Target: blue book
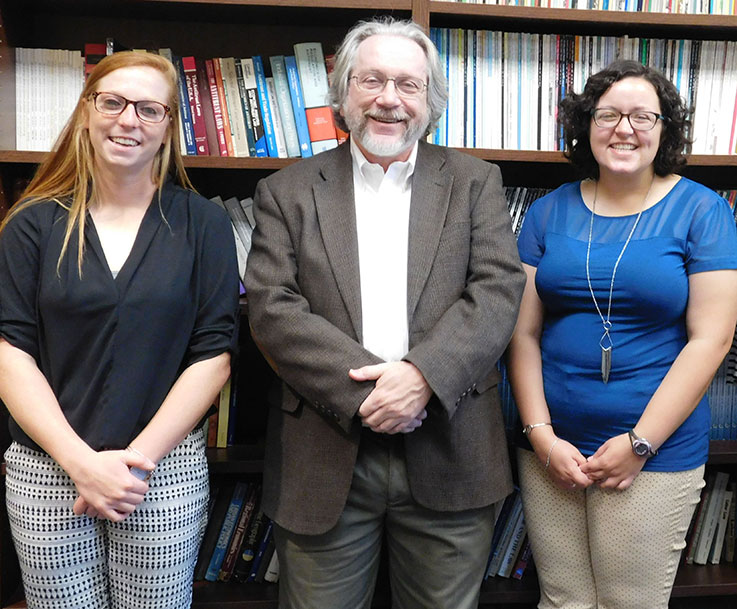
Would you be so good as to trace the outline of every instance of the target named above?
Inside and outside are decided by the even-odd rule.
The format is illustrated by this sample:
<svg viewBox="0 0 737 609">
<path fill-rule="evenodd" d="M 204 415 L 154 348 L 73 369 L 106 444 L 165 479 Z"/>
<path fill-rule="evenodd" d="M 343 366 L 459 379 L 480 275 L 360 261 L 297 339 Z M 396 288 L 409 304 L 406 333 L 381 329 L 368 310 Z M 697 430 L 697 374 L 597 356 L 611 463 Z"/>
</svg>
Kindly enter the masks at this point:
<svg viewBox="0 0 737 609">
<path fill-rule="evenodd" d="M 221 566 L 224 559 L 243 504 L 248 486 L 246 482 L 239 482 L 236 483 L 230 503 L 222 524 L 216 545 L 212 554 L 205 577 L 206 581 L 217 581 Z"/>
<path fill-rule="evenodd" d="M 304 102 L 296 61 L 294 56 L 286 56 L 284 58 L 291 100 L 295 121 L 299 143 L 300 153 L 303 158 L 312 156 L 311 142 L 309 136 L 309 132 L 306 118 Z"/>
<path fill-rule="evenodd" d="M 278 157 L 278 152 L 272 116 L 273 111 L 270 107 L 270 103 L 262 59 L 258 54 L 252 57 L 253 62 L 262 117 L 268 153 L 268 157 Z"/>
<path fill-rule="evenodd" d="M 251 582 L 255 581 L 260 565 L 263 559 L 264 553 L 268 545 L 273 532 L 273 521 L 269 520 L 263 536 L 260 542 L 258 550 L 253 561 L 251 571 L 246 581 Z"/>
<path fill-rule="evenodd" d="M 182 62 L 180 57 L 174 55 L 173 60 L 178 72 L 178 92 L 180 113 L 185 139 L 186 150 L 182 152 L 187 155 L 197 155 L 196 143 L 194 130 L 186 85 L 185 76 Z"/>
</svg>

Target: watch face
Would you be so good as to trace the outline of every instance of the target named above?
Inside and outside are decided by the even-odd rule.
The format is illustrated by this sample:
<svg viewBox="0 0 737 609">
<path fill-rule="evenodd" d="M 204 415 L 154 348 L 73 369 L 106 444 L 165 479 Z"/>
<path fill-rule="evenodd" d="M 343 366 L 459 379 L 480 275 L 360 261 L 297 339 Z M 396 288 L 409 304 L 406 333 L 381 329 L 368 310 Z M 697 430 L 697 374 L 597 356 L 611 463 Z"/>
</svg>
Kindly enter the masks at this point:
<svg viewBox="0 0 737 609">
<path fill-rule="evenodd" d="M 649 448 L 646 443 L 641 441 L 637 440 L 633 442 L 632 447 L 635 454 L 642 457 L 646 456 L 650 453 Z"/>
</svg>

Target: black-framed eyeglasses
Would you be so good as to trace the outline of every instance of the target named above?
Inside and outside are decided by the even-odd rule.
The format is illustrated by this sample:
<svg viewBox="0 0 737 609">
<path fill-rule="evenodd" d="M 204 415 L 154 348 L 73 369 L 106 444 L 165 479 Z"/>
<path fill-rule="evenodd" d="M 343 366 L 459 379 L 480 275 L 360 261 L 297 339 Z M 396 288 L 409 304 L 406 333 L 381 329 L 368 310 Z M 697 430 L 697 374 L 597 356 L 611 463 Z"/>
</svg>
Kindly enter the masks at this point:
<svg viewBox="0 0 737 609">
<path fill-rule="evenodd" d="M 95 109 L 102 114 L 110 116 L 117 116 L 124 112 L 129 104 L 133 105 L 136 114 L 140 120 L 149 123 L 161 123 L 170 111 L 170 107 L 157 101 L 145 100 L 133 101 L 117 94 L 106 92 L 93 92 L 92 97 Z"/>
<path fill-rule="evenodd" d="M 420 79 L 408 76 L 389 77 L 379 72 L 370 72 L 349 77 L 349 80 L 354 79 L 358 89 L 366 93 L 378 95 L 384 90 L 388 81 L 393 81 L 395 89 L 400 96 L 408 98 L 419 96 L 424 92 L 428 85 Z"/>
<path fill-rule="evenodd" d="M 612 108 L 595 108 L 591 112 L 595 124 L 601 128 L 614 128 L 618 126 L 624 116 L 626 117 L 632 129 L 640 131 L 648 131 L 653 129 L 656 125 L 658 120 L 667 121 L 667 117 L 653 111 L 639 110 L 629 113 L 624 113 Z"/>
</svg>

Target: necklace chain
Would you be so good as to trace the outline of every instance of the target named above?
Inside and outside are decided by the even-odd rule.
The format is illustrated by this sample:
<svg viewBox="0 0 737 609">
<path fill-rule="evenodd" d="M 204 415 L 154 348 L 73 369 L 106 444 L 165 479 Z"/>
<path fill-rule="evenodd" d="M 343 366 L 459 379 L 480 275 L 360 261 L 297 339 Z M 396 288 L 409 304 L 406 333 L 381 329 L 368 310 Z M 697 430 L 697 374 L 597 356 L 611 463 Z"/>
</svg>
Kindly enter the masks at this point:
<svg viewBox="0 0 737 609">
<path fill-rule="evenodd" d="M 630 242 L 642 215 L 654 181 L 653 177 L 635 221 L 617 258 L 611 275 L 608 298 L 607 313 L 605 318 L 599 306 L 592 285 L 590 275 L 590 255 L 593 233 L 593 229 L 598 190 L 598 180 L 596 183 L 591 212 L 586 255 L 586 274 L 588 287 L 595 307 L 600 317 L 604 331 L 599 342 L 602 353 L 602 376 L 604 383 L 608 382 L 609 372 L 611 365 L 611 352 L 614 345 L 611 338 L 610 333 L 612 326 L 610 319 L 614 283 L 617 270 L 620 262 Z"/>
</svg>

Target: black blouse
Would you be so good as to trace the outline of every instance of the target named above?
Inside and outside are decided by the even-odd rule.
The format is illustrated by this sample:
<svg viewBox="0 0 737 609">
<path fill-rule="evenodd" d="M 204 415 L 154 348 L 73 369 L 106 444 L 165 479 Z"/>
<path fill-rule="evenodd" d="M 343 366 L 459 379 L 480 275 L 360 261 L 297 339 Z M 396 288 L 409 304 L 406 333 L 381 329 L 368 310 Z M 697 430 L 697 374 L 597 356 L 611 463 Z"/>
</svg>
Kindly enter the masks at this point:
<svg viewBox="0 0 737 609">
<path fill-rule="evenodd" d="M 94 450 L 124 448 L 148 424 L 182 371 L 194 363 L 237 348 L 238 276 L 233 231 L 226 213 L 213 202 L 169 182 L 164 186 L 160 205 L 157 192 L 145 214 L 129 256 L 115 279 L 110 272 L 91 216 L 87 216 L 81 280 L 77 264 L 77 237 L 74 233 L 57 274 L 57 263 L 66 228 L 67 212 L 61 205 L 50 201 L 31 206 L 17 215 L 0 235 L 0 335 L 11 344 L 33 356 L 55 394 L 70 425 Z M 41 450 L 11 418 L 10 429 L 14 441 Z"/>
</svg>

